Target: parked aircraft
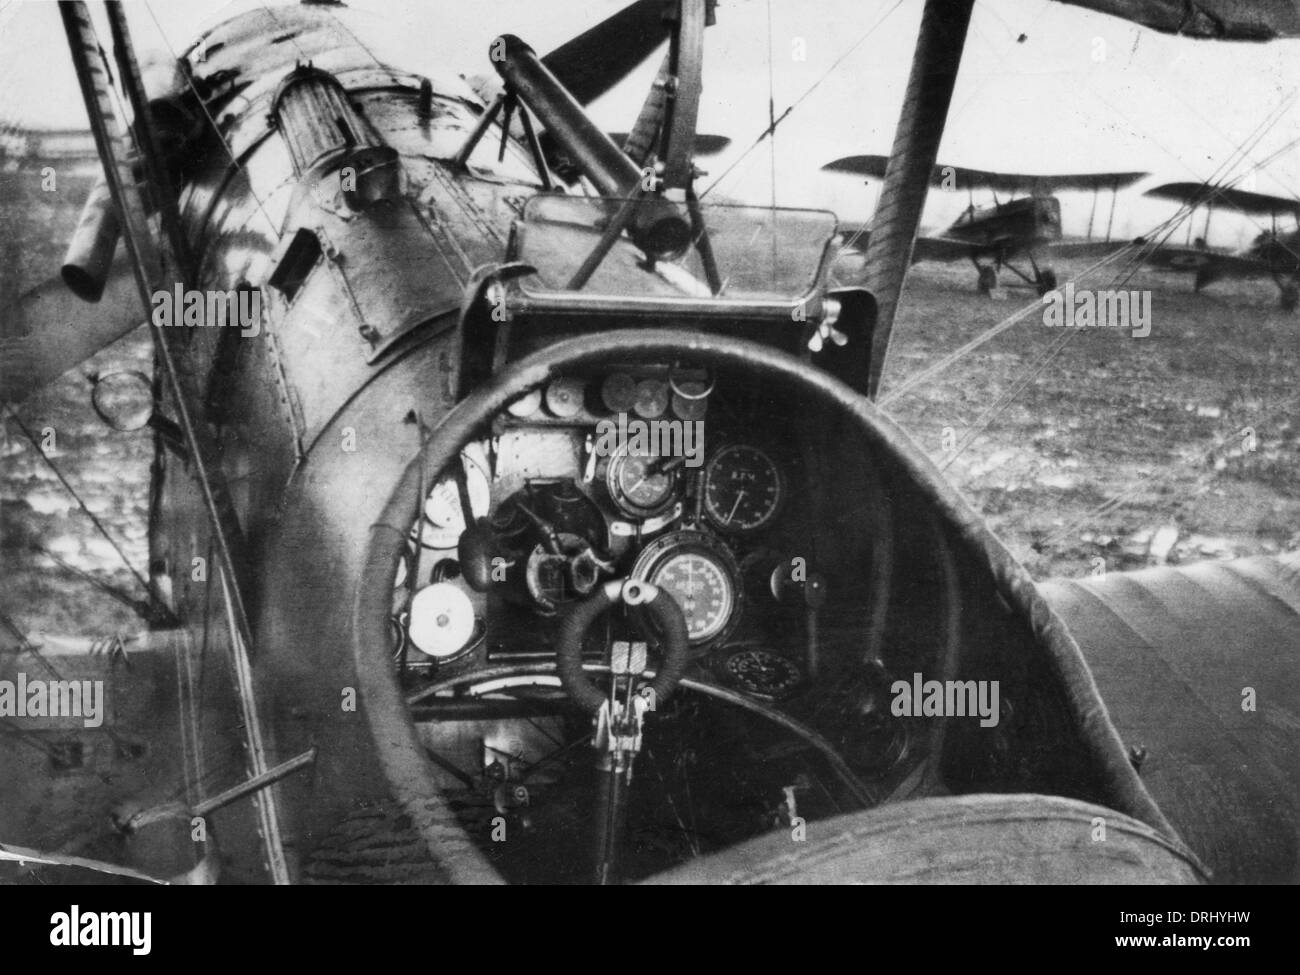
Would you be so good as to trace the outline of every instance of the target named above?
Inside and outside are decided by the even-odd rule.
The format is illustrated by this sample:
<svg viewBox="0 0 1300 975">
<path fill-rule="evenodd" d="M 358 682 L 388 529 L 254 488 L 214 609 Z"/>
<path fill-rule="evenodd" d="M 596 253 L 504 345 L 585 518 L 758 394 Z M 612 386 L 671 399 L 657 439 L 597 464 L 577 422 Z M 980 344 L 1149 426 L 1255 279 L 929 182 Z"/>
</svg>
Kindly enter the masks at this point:
<svg viewBox="0 0 1300 975">
<path fill-rule="evenodd" d="M 1155 266 L 1193 273 L 1196 291 L 1222 278 L 1271 278 L 1279 288 L 1279 303 L 1284 310 L 1294 310 L 1300 300 L 1300 227 L 1292 226 L 1289 230 L 1279 227 L 1279 218 L 1289 218 L 1294 225 L 1300 215 L 1300 201 L 1228 187 L 1215 187 L 1197 183 L 1180 182 L 1164 184 L 1147 191 L 1146 196 L 1174 200 L 1194 210 L 1204 207 L 1206 211 L 1203 234 L 1189 245 L 1177 246 L 1161 243 L 1151 251 L 1148 261 Z M 1248 247 L 1235 252 L 1210 247 L 1205 243 L 1212 214 L 1216 209 L 1269 219 L 1269 226 L 1261 231 Z"/>
<path fill-rule="evenodd" d="M 1057 287 L 1057 274 L 1050 265 L 1040 262 L 1050 255 L 1096 255 L 1116 245 L 1109 240 L 1118 191 L 1133 185 L 1149 175 L 1144 172 L 1091 173 L 1046 175 L 1004 173 L 936 164 L 930 175 L 930 187 L 968 194 L 970 202 L 961 215 L 940 234 L 918 236 L 913 253 L 913 261 L 946 261 L 969 260 L 976 268 L 978 290 L 987 296 L 998 285 L 998 274 L 1004 267 L 1042 294 Z M 1091 221 L 1086 239 L 1063 238 L 1060 201 L 1055 194 L 1064 191 L 1093 191 L 1095 217 L 1096 197 L 1104 188 L 1111 191 L 1112 201 L 1105 239 L 1093 239 Z M 890 159 L 875 154 L 840 158 L 824 166 L 823 171 L 853 174 L 883 181 Z M 846 228 L 845 233 L 856 249 L 865 250 L 868 228 Z M 976 206 L 975 191 L 990 192 L 993 202 Z M 1027 271 L 1013 262 L 1017 257 L 1028 261 Z M 1009 199 L 998 200 L 998 193 L 1008 194 Z"/>
</svg>

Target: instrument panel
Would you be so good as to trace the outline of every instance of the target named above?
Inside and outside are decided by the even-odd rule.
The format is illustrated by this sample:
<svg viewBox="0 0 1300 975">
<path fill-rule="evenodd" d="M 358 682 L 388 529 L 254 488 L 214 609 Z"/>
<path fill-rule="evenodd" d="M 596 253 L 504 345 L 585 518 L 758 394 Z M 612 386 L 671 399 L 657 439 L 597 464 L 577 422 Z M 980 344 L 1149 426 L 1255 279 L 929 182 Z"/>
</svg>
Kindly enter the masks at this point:
<svg viewBox="0 0 1300 975">
<path fill-rule="evenodd" d="M 758 644 L 782 615 L 790 633 L 799 611 L 780 604 L 769 580 L 773 566 L 805 553 L 808 514 L 793 502 L 803 482 L 802 462 L 784 434 L 787 419 L 741 390 L 733 401 L 726 385 L 705 372 L 673 366 L 630 366 L 590 376 L 561 376 L 511 404 L 495 420 L 490 435 L 467 446 L 457 467 L 432 479 L 394 584 L 395 651 L 405 672 L 552 656 L 557 626 L 568 608 L 611 579 L 640 578 L 671 594 L 685 616 L 692 654 L 711 677 L 755 698 L 777 702 L 798 693 L 806 684 L 799 660 Z M 590 654 L 603 654 L 611 639 L 627 637 L 628 620 L 612 619 L 591 633 Z"/>
</svg>

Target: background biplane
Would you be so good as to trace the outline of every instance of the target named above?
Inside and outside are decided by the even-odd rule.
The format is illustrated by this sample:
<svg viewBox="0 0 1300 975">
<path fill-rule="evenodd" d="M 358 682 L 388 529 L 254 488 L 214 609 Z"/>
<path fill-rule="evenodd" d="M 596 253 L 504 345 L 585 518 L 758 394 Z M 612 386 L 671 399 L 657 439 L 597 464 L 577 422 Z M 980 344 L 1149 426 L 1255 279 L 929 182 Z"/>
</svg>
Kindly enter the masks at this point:
<svg viewBox="0 0 1300 975">
<path fill-rule="evenodd" d="M 913 261 L 943 261 L 970 260 L 977 270 L 977 287 L 982 294 L 988 294 L 998 285 L 998 274 L 1004 267 L 1042 294 L 1057 287 L 1057 273 L 1045 260 L 1056 253 L 1062 256 L 1094 256 L 1115 248 L 1110 236 L 1118 193 L 1148 176 L 1145 172 L 1087 173 L 1043 175 L 1003 173 L 938 164 L 931 171 L 930 186 L 948 192 L 962 192 L 969 196 L 969 204 L 958 218 L 938 235 L 918 235 L 913 252 Z M 1062 232 L 1061 205 L 1055 194 L 1064 191 L 1092 192 L 1094 200 L 1085 239 L 1065 239 Z M 883 181 L 889 163 L 888 156 L 862 155 L 840 158 L 822 167 L 827 172 L 852 174 Z M 1111 206 L 1104 239 L 1092 239 L 1092 226 L 1098 194 L 1105 189 L 1111 192 Z M 991 193 L 993 202 L 976 206 L 974 195 L 977 191 Z M 869 229 L 848 231 L 850 236 L 869 237 Z M 1012 262 L 1019 257 L 1029 262 L 1027 271 Z M 865 239 L 854 246 L 865 250 Z"/>
<path fill-rule="evenodd" d="M 1294 310 L 1300 300 L 1300 229 L 1293 225 L 1289 228 L 1279 226 L 1279 216 L 1294 224 L 1300 216 L 1300 201 L 1236 188 L 1182 182 L 1164 184 L 1147 191 L 1145 195 L 1155 198 L 1173 200 L 1193 210 L 1205 207 L 1204 226 L 1198 238 L 1182 246 L 1160 243 L 1147 259 L 1154 266 L 1194 274 L 1194 286 L 1197 291 L 1218 280 L 1226 278 L 1270 278 L 1279 288 L 1279 303 L 1284 310 Z M 1214 210 L 1219 210 L 1268 219 L 1269 223 L 1246 248 L 1236 251 L 1208 247 L 1206 243 Z M 1192 222 L 1189 218 L 1188 233 L 1192 233 Z"/>
</svg>

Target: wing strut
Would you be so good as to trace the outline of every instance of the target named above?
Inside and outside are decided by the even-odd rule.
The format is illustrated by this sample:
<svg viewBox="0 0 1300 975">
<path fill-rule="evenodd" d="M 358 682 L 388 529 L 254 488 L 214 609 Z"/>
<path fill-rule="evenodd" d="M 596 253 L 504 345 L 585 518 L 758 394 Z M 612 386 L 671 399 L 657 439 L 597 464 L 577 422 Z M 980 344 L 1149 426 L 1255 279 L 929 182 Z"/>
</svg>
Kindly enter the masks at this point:
<svg viewBox="0 0 1300 975">
<path fill-rule="evenodd" d="M 87 5 L 81 0 L 60 0 L 60 11 L 95 142 L 122 226 L 123 236 L 147 319 L 152 311 L 152 295 L 167 278 L 163 254 L 151 232 L 141 194 L 124 150 L 126 135 L 115 114 L 108 73 Z M 178 370 L 171 348 L 173 336 L 168 329 L 153 330 L 159 362 L 163 365 L 194 466 L 194 471 L 211 524 L 228 610 L 236 667 L 247 668 L 252 639 L 241 588 L 247 577 L 242 533 L 217 459 L 218 452 L 203 413 L 203 401 L 189 375 Z M 131 38 L 120 0 L 105 3 L 117 48 L 117 64 L 120 84 L 136 114 L 134 125 L 139 150 L 147 157 L 153 142 L 138 66 L 131 51 Z M 290 882 L 279 831 L 277 802 L 271 789 L 258 792 L 256 802 L 271 877 L 276 884 Z M 240 682 L 239 692 L 244 711 L 249 763 L 254 777 L 268 771 L 250 682 Z M 146 174 L 163 168 L 162 160 L 155 156 L 146 166 Z M 179 238 L 179 225 L 173 222 L 170 231 Z"/>
<path fill-rule="evenodd" d="M 936 162 L 962 54 L 974 0 L 927 0 L 921 23 L 906 94 L 867 247 L 864 282 L 877 301 L 878 315 L 873 332 L 867 394 L 874 399 L 878 394 L 895 317 L 918 231 L 931 171 Z"/>
<path fill-rule="evenodd" d="M 142 199 L 122 146 L 122 133 L 114 112 L 107 75 L 87 6 L 82 0 L 61 0 L 60 10 L 95 141 L 123 228 L 123 234 L 146 319 L 152 314 L 151 296 L 165 278 L 164 258 L 150 230 Z M 242 533 L 215 459 L 217 453 L 202 416 L 196 415 L 203 401 L 188 379 L 177 370 L 170 346 L 172 335 L 163 329 L 154 329 L 156 344 L 175 399 L 177 412 L 194 460 L 195 471 L 213 527 L 219 559 L 235 584 L 236 613 L 243 636 L 249 638 L 248 623 L 239 586 L 245 579 Z M 134 58 L 118 57 L 120 82 L 128 92 L 140 84 Z M 110 19 L 118 19 L 113 34 L 129 45 L 130 37 L 119 2 L 105 4 Z M 149 131 L 147 114 L 134 119 L 137 133 Z M 139 93 L 129 101 L 143 105 L 143 95 Z M 155 160 L 149 168 L 162 168 L 161 160 Z M 142 148 L 147 153 L 148 138 Z"/>
</svg>

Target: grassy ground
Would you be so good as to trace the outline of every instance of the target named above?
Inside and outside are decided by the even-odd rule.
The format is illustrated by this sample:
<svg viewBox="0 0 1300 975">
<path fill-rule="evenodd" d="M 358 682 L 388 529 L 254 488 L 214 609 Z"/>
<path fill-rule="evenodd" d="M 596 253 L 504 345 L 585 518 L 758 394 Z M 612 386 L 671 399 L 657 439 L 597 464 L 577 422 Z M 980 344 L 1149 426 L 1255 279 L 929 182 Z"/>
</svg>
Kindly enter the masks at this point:
<svg viewBox="0 0 1300 975">
<path fill-rule="evenodd" d="M 6 410 L 0 424 L 0 612 L 8 615 L 26 632 L 40 630 L 69 635 L 103 635 L 140 626 L 135 616 L 121 604 L 75 576 L 33 546 L 43 548 L 101 580 L 128 590 L 137 599 L 144 595 L 109 544 L 93 528 Z M 148 335 L 130 336 L 96 356 L 17 408 L 18 416 L 40 441 L 52 432 L 52 458 L 139 569 L 145 568 L 150 436 L 114 433 L 98 420 L 90 405 L 89 372 L 121 368 L 150 369 Z M 39 171 L 0 171 L 0 302 L 0 336 L 13 326 L 4 309 L 26 290 L 56 275 L 91 182 L 86 178 L 59 178 L 51 191 L 43 187 Z M 9 634 L 0 630 L 0 646 L 7 646 Z M 96 306 L 86 305 L 87 315 L 94 315 Z"/>
<path fill-rule="evenodd" d="M 1035 576 L 1078 575 L 1095 568 L 1099 556 L 1110 570 L 1300 548 L 1300 388 L 1300 316 L 1279 310 L 1275 288 L 1268 282 L 1220 282 L 1198 296 L 1184 276 L 1142 270 L 1123 287 L 1152 292 L 1151 333 L 1136 339 L 1123 329 L 1047 329 L 1040 309 L 887 408 L 983 514 Z M 910 280 L 883 392 L 1036 299 L 1028 288 L 1010 287 L 989 299 L 975 294 L 970 266 L 919 265 Z M 1053 359 L 1048 353 L 1063 333 L 1073 336 Z M 976 434 L 958 454 L 944 448 L 965 439 Z M 1023 390 L 1003 404 L 1004 394 L 1027 379 Z"/>
</svg>

